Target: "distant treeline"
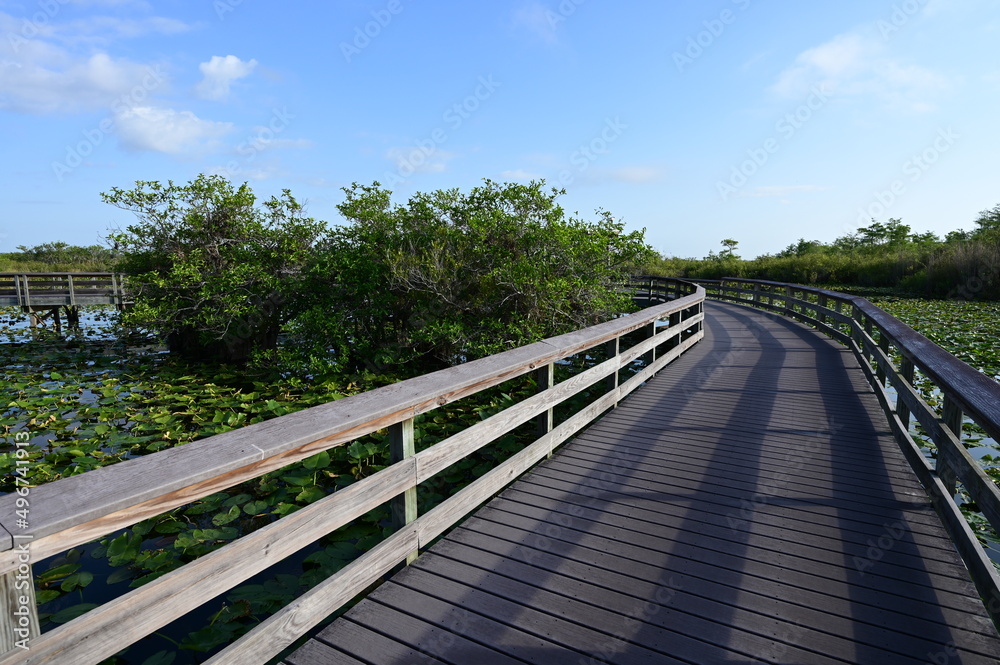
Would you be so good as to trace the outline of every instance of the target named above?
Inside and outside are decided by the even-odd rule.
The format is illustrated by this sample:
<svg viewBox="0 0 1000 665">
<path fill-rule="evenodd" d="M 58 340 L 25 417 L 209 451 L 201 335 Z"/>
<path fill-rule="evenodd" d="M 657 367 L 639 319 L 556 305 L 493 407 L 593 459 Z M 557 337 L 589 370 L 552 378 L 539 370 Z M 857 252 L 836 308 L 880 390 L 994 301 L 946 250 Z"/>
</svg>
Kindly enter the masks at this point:
<svg viewBox="0 0 1000 665">
<path fill-rule="evenodd" d="M 103 272 L 110 271 L 115 261 L 114 253 L 111 249 L 98 245 L 85 247 L 72 245 L 62 242 L 50 242 L 31 247 L 22 245 L 17 247 L 18 252 L 0 253 L 0 272 Z"/>
<path fill-rule="evenodd" d="M 661 256 L 642 268 L 652 274 L 700 279 L 716 279 L 728 276 L 808 284 L 888 287 L 927 297 L 1000 300 L 1000 203 L 992 209 L 981 212 L 973 231 L 954 230 L 941 239 L 931 232 L 916 234 L 898 218 L 884 223 L 872 220 L 872 224 L 828 243 L 802 239 L 776 254 L 767 254 L 751 260 L 743 260 L 736 253 L 738 242 L 732 239 L 721 241 L 724 249 L 699 260 Z"/>
<path fill-rule="evenodd" d="M 1000 209 L 1000 204 L 981 212 L 972 231 L 955 230 L 940 238 L 931 232 L 915 233 L 898 218 L 884 223 L 872 220 L 872 224 L 828 243 L 802 239 L 775 254 L 767 254 L 745 261 L 737 254 L 738 240 L 722 240 L 723 249 L 702 259 L 657 256 L 635 270 L 649 274 L 700 279 L 718 279 L 727 276 L 810 284 L 892 288 L 927 297 L 1000 300 Z M 99 244 L 86 247 L 52 241 L 32 247 L 18 246 L 18 252 L 0 254 L 0 272 L 99 272 L 112 270 L 116 261 L 115 251 Z"/>
</svg>

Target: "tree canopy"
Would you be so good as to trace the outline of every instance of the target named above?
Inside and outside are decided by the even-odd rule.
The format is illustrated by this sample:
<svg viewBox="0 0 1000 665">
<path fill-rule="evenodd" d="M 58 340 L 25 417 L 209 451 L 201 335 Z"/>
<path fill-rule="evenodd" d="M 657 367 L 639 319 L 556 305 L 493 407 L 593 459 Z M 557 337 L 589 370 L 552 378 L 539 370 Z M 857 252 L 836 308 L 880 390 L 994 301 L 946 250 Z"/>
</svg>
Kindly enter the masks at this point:
<svg viewBox="0 0 1000 665">
<path fill-rule="evenodd" d="M 116 269 L 127 274 L 130 287 L 135 291 L 135 306 L 126 312 L 126 322 L 148 328 L 166 337 L 173 351 L 228 361 L 244 361 L 254 349 L 272 347 L 276 342 L 279 325 L 294 313 L 286 304 L 291 287 L 325 225 L 303 215 L 303 209 L 288 190 L 260 204 L 246 182 L 237 188 L 222 177 L 202 175 L 186 185 L 138 180 L 132 190 L 115 188 L 101 196 L 105 202 L 136 214 L 139 220 L 108 237 L 121 255 Z"/>
<path fill-rule="evenodd" d="M 393 204 L 390 192 L 376 183 L 345 188 L 346 199 L 338 208 L 349 224 L 335 228 L 319 246 L 309 267 L 303 293 L 312 306 L 290 326 L 301 347 L 311 345 L 315 357 L 334 349 L 337 362 L 356 368 L 376 369 L 418 363 L 423 367 L 447 365 L 487 355 L 604 320 L 631 308 L 630 298 L 620 292 L 631 266 L 645 261 L 651 253 L 640 232 L 626 233 L 622 224 L 605 211 L 598 211 L 595 222 L 567 216 L 557 200 L 562 190 L 545 191 L 542 181 L 526 185 L 486 181 L 466 194 L 454 189 L 414 194 L 405 205 Z"/>
</svg>

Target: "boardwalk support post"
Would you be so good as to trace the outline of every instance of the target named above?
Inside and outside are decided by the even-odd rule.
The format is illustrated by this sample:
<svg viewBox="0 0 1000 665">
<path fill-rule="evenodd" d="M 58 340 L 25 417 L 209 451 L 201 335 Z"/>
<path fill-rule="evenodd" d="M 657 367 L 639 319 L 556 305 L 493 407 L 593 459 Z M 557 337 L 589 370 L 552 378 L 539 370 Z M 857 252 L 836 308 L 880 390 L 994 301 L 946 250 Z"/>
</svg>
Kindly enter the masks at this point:
<svg viewBox="0 0 1000 665">
<path fill-rule="evenodd" d="M 33 577 L 30 562 L 18 563 L 12 552 L 7 554 L 7 560 L 4 567 L 17 565 L 0 574 L 0 646 L 0 654 L 19 649 L 26 649 L 31 639 L 37 637 L 40 633 Z"/>
<path fill-rule="evenodd" d="M 618 357 L 620 349 L 620 338 L 617 337 L 605 343 L 606 357 L 610 360 Z M 607 392 L 613 392 L 617 391 L 619 383 L 619 373 L 617 369 L 606 378 L 606 388 Z M 614 399 L 614 409 L 618 404 L 618 400 Z"/>
<path fill-rule="evenodd" d="M 645 333 L 645 338 L 648 339 L 656 336 L 657 329 L 657 321 L 652 321 L 644 327 Z M 651 350 L 644 355 L 644 360 L 647 365 L 652 365 L 655 361 L 657 356 L 655 346 Z"/>
<path fill-rule="evenodd" d="M 543 392 L 554 386 L 555 381 L 554 378 L 554 363 L 549 363 L 536 370 L 536 383 L 538 392 Z M 536 420 L 537 424 L 537 434 L 539 438 L 549 433 L 554 428 L 554 408 L 549 408 L 538 415 Z M 550 450 L 548 457 L 553 456 Z"/>
<path fill-rule="evenodd" d="M 878 346 L 885 356 L 889 358 L 890 339 L 884 330 L 880 329 Z M 878 363 L 876 375 L 879 382 L 884 388 L 887 384 L 887 375 L 882 363 Z"/>
<path fill-rule="evenodd" d="M 961 444 L 962 438 L 962 431 L 963 413 L 960 407 L 947 392 L 944 397 L 942 420 L 944 425 L 953 433 Z M 956 490 L 956 474 L 949 463 L 940 464 L 941 457 L 939 449 L 939 463 L 938 474 L 948 491 L 954 496 Z"/>
<path fill-rule="evenodd" d="M 896 413 L 903 427 L 908 429 L 910 421 L 910 410 L 906 405 L 903 396 L 902 391 L 897 392 L 896 407 Z M 900 374 L 907 384 L 912 386 L 914 378 L 915 366 L 911 359 L 904 357 L 900 365 Z"/>
<path fill-rule="evenodd" d="M 410 418 L 389 427 L 390 463 L 394 464 L 413 456 L 415 451 L 414 418 Z M 392 524 L 395 530 L 399 529 L 415 520 L 418 514 L 416 486 L 406 490 L 391 501 Z M 410 564 L 416 559 L 418 552 L 414 551 L 407 556 L 406 565 Z"/>
</svg>

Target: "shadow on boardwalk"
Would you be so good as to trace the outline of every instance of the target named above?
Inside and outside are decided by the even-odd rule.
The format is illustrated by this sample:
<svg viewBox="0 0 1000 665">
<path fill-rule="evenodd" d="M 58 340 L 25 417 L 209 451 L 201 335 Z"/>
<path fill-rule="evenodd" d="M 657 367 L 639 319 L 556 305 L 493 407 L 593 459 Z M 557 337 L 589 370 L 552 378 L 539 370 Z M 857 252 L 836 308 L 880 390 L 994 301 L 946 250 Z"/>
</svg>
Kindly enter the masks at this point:
<svg viewBox="0 0 1000 665">
<path fill-rule="evenodd" d="M 1000 657 L 1000 641 L 954 548 L 895 443 L 851 352 L 797 323 L 734 305 L 707 303 L 706 339 L 546 462 L 519 481 L 292 656 L 286 663 L 656 663 L 995 663 Z"/>
</svg>

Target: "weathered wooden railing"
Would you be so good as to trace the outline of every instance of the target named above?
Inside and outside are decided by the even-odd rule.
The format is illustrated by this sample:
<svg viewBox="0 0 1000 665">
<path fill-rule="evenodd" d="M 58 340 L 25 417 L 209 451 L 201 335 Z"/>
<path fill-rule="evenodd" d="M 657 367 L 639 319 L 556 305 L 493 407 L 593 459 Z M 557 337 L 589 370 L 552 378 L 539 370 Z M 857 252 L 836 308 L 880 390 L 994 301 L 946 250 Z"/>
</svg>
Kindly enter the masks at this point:
<svg viewBox="0 0 1000 665">
<path fill-rule="evenodd" d="M 114 305 L 120 309 L 129 304 L 121 275 L 113 273 L 0 273 L 0 306 L 18 306 L 29 315 L 31 326 L 36 326 L 47 317 L 51 316 L 56 330 L 61 328 L 59 313 L 64 308 L 70 326 L 79 325 L 79 307 L 90 305 Z"/>
<path fill-rule="evenodd" d="M 679 287 L 683 297 L 586 329 L 139 458 L 0 497 L 0 585 L 4 585 L 0 665 L 39 663 L 83 665 L 99 662 L 380 505 L 392 502 L 395 533 L 255 628 L 208 662 L 241 664 L 265 662 L 418 551 L 702 338 L 704 288 L 685 283 Z M 32 563 L 384 428 L 388 428 L 394 464 L 39 636 L 33 598 L 29 598 Z M 414 453 L 414 417 L 533 371 L 537 377 L 537 394 L 422 451 Z M 501 436 L 534 419 L 541 438 L 418 518 L 415 487 Z M 607 391 L 559 425 L 553 425 L 552 408 L 599 381 Z M 586 353 L 608 359 L 558 383 L 553 380 L 555 363 Z M 643 340 L 623 348 L 622 337 L 637 331 Z M 625 379 L 623 368 L 641 366 L 638 371 Z M 23 579 L 29 580 L 26 590 L 16 590 Z"/>
<path fill-rule="evenodd" d="M 660 302 L 667 300 L 677 299 L 687 294 L 689 283 L 677 280 L 666 279 L 661 277 L 641 275 L 632 276 L 626 290 L 639 302 Z"/>
<path fill-rule="evenodd" d="M 114 273 L 0 273 L 0 306 L 42 307 L 92 305 L 100 304 L 113 305 L 123 305 L 125 298 L 121 276 Z"/>
<path fill-rule="evenodd" d="M 798 319 L 817 328 L 849 346 L 858 357 L 888 419 L 894 435 L 938 511 L 965 562 L 992 618 L 1000 626 L 1000 577 L 956 503 L 956 483 L 962 487 L 996 532 L 1000 534 L 1000 490 L 962 443 L 964 416 L 982 428 L 992 440 L 1000 442 L 1000 385 L 963 362 L 864 298 L 822 289 L 768 281 L 727 279 L 720 281 L 700 281 L 710 297 L 750 305 Z M 941 411 L 931 408 L 914 383 L 918 374 L 928 379 L 943 397 Z M 917 421 L 936 449 L 935 459 L 929 459 L 910 433 L 910 417 Z M 895 393 L 894 401 L 886 390 L 889 386 Z"/>
</svg>

